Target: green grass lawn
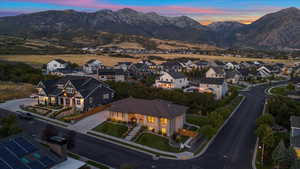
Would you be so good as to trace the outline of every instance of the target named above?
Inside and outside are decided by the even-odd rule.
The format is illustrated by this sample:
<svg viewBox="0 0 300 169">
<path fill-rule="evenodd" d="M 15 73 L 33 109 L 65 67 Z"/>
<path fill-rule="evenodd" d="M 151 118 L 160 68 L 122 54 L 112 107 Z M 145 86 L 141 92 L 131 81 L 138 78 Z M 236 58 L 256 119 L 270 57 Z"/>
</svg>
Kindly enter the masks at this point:
<svg viewBox="0 0 300 169">
<path fill-rule="evenodd" d="M 110 135 L 116 137 L 122 138 L 126 136 L 123 135 L 128 131 L 128 127 L 126 125 L 122 124 L 115 123 L 109 122 L 104 122 L 104 123 L 94 128 L 93 130 L 99 132 Z"/>
<path fill-rule="evenodd" d="M 181 151 L 177 148 L 170 146 L 169 143 L 168 139 L 164 137 L 148 133 L 142 133 L 137 140 L 136 143 L 144 145 L 150 147 L 165 151 L 172 152 L 179 152 Z"/>
<path fill-rule="evenodd" d="M 202 116 L 198 115 L 187 114 L 186 117 L 186 121 L 189 123 L 199 126 L 203 126 L 208 124 L 208 120 L 207 117 Z"/>
<path fill-rule="evenodd" d="M 286 86 L 280 86 L 282 87 L 278 87 L 272 88 L 270 92 L 275 95 L 277 95 L 286 96 L 289 91 Z"/>
</svg>

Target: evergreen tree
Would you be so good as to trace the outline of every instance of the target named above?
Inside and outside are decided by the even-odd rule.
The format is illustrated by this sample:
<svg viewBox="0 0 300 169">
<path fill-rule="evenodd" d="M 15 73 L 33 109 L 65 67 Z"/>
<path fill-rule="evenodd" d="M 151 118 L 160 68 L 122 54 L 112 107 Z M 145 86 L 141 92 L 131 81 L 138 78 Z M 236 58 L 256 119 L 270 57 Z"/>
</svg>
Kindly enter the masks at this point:
<svg viewBox="0 0 300 169">
<path fill-rule="evenodd" d="M 272 154 L 272 158 L 276 165 L 278 169 L 280 168 L 280 164 L 285 161 L 286 161 L 288 151 L 287 150 L 287 149 L 284 144 L 283 140 L 282 139 L 274 150 Z"/>
</svg>

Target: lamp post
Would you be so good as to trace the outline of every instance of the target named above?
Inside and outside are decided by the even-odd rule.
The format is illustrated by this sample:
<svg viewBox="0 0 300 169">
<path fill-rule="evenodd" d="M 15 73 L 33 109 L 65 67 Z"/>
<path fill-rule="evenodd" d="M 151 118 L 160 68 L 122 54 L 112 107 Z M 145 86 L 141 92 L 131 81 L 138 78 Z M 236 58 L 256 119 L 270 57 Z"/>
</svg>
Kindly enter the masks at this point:
<svg viewBox="0 0 300 169">
<path fill-rule="evenodd" d="M 264 152 L 262 151 L 264 151 L 262 146 L 260 146 L 258 147 L 261 152 L 261 165 L 263 168 L 263 161 L 264 157 L 262 156 L 264 156 Z"/>
</svg>

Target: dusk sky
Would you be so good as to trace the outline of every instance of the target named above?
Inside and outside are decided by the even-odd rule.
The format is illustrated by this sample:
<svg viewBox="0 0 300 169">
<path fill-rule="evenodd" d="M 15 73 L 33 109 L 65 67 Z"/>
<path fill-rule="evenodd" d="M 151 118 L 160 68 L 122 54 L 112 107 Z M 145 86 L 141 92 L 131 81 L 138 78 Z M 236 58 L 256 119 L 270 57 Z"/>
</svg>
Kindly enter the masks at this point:
<svg viewBox="0 0 300 169">
<path fill-rule="evenodd" d="M 250 23 L 265 14 L 268 13 L 277 11 L 281 9 L 293 6 L 298 8 L 300 5 L 300 0 L 0 0 L 0 16 L 9 16 L 24 13 L 29 13 L 47 10 L 59 10 L 72 9 L 80 11 L 92 12 L 103 9 L 108 9 L 117 10 L 123 8 L 131 8 L 143 12 L 148 12 L 153 11 L 165 16 L 177 16 L 184 15 L 189 16 L 203 24 L 207 24 L 216 21 L 238 21 L 244 23 Z"/>
</svg>

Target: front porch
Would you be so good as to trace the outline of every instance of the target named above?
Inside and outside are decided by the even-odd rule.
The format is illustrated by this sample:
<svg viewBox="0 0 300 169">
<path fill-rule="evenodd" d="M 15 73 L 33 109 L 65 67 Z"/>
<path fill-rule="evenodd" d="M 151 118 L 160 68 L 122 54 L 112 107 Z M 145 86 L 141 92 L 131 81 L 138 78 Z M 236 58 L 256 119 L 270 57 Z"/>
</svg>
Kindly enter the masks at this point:
<svg viewBox="0 0 300 169">
<path fill-rule="evenodd" d="M 59 97 L 51 96 L 39 96 L 38 99 L 38 105 L 48 107 L 46 108 L 55 109 L 67 108 L 71 108 L 75 111 L 79 111 L 80 112 L 84 111 L 84 100 L 83 98 L 79 98 L 63 96 L 57 96 Z"/>
</svg>

